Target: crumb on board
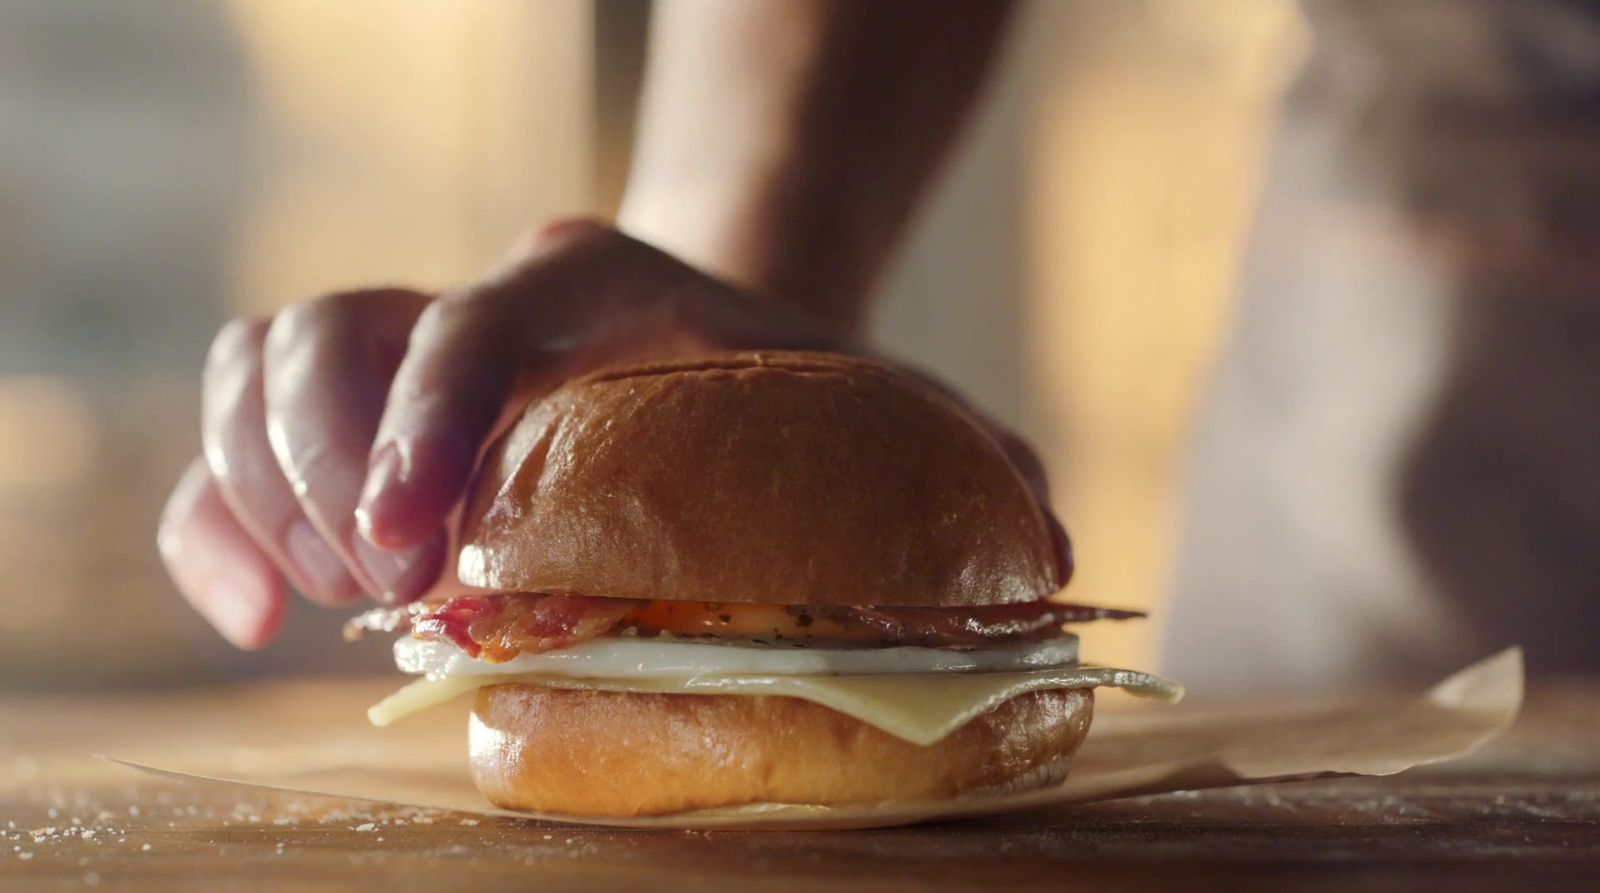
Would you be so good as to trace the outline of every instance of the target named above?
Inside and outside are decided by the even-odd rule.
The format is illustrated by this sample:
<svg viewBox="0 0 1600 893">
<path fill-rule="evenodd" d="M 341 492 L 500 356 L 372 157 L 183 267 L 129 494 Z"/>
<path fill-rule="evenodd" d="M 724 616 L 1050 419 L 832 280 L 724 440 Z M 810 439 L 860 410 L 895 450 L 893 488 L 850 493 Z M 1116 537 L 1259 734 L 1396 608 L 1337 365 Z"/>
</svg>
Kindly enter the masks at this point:
<svg viewBox="0 0 1600 893">
<path fill-rule="evenodd" d="M 230 829 L 343 828 L 374 835 L 374 842 L 386 847 L 390 828 L 405 830 L 412 826 L 432 826 L 454 818 L 466 827 L 480 824 L 478 818 L 463 818 L 443 810 L 411 806 L 383 806 L 345 802 L 330 803 L 283 798 L 242 798 L 235 802 L 211 805 L 196 802 L 164 792 L 123 794 L 148 798 L 142 806 L 125 801 L 110 804 L 92 797 L 73 795 L 48 789 L 41 792 L 37 825 L 19 817 L 0 817 L 0 858 L 9 853 L 15 865 L 20 862 L 49 862 L 74 855 L 81 870 L 92 867 L 95 856 L 81 855 L 86 847 L 118 847 L 143 854 L 174 851 L 154 835 L 191 828 L 199 824 Z M 268 854 L 283 856 L 287 844 L 267 837 L 257 839 Z M 79 874 L 78 886 L 96 883 Z"/>
</svg>

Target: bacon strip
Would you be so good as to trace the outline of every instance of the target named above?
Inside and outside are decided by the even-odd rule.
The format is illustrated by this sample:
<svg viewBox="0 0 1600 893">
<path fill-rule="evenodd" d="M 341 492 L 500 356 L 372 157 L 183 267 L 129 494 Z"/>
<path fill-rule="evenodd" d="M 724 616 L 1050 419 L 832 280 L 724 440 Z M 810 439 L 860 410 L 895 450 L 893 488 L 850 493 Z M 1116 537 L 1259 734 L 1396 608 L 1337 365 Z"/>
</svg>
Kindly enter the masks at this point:
<svg viewBox="0 0 1600 893">
<path fill-rule="evenodd" d="M 504 593 L 461 596 L 439 603 L 416 603 L 402 608 L 369 610 L 345 624 L 346 639 L 358 638 L 366 631 L 393 631 L 409 625 L 416 638 L 452 643 L 473 657 L 501 663 L 521 653 L 557 650 L 631 626 L 646 636 L 662 633 L 719 638 L 716 627 L 695 621 L 701 615 L 720 617 L 728 630 L 758 629 L 778 640 L 799 644 L 838 642 L 883 646 L 966 647 L 1000 644 L 1055 635 L 1063 625 L 1101 619 L 1128 619 L 1146 616 L 1141 612 L 1044 601 L 1018 604 L 959 608 L 855 607 L 669 603 L 560 594 Z"/>
<path fill-rule="evenodd" d="M 412 623 L 412 635 L 420 639 L 451 642 L 471 656 L 495 662 L 504 662 L 523 652 L 541 652 L 565 648 L 608 632 L 643 602 L 627 599 L 597 598 L 565 594 L 549 594 L 533 596 L 472 595 L 454 598 Z"/>
<path fill-rule="evenodd" d="M 1144 612 L 1044 601 L 952 609 L 930 608 L 821 607 L 806 609 L 818 616 L 826 617 L 836 622 L 862 625 L 877 631 L 887 644 L 933 647 L 970 646 L 1011 642 L 1052 634 L 1065 624 L 1104 619 L 1121 620 L 1145 617 Z"/>
</svg>

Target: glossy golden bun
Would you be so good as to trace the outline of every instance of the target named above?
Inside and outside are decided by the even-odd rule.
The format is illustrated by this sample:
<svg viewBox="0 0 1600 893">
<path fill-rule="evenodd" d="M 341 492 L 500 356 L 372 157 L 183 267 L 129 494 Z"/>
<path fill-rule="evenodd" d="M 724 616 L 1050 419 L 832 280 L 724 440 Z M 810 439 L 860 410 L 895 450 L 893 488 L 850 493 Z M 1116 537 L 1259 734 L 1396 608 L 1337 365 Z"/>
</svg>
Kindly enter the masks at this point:
<svg viewBox="0 0 1600 893">
<path fill-rule="evenodd" d="M 594 596 L 739 603 L 902 606 L 972 606 L 1037 600 L 1055 591 L 1054 555 L 1046 521 L 1028 486 L 993 438 L 956 402 L 918 380 L 882 365 L 844 355 L 800 352 L 723 353 L 694 360 L 608 370 L 572 381 L 532 406 L 486 458 L 465 510 L 459 576 L 468 585 L 519 591 L 562 591 Z"/>
<path fill-rule="evenodd" d="M 1031 789 L 1061 780 L 1092 719 L 1093 695 L 1089 689 L 1033 692 L 1009 700 L 929 747 L 914 745 L 826 707 L 794 698 L 648 694 L 552 689 L 512 684 L 479 689 L 470 730 L 471 766 L 478 787 L 490 801 L 503 808 L 592 817 L 630 817 L 754 803 L 795 803 L 833 805 L 934 801 L 969 793 Z"/>
</svg>

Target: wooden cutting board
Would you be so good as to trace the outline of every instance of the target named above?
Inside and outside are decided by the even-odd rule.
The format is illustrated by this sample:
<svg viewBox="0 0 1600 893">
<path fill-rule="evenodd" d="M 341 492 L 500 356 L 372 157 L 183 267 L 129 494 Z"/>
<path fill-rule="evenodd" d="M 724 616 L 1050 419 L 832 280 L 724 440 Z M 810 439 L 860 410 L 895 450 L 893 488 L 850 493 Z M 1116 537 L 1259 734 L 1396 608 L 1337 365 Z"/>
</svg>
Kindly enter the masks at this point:
<svg viewBox="0 0 1600 893">
<path fill-rule="evenodd" d="M 1600 684 L 1535 686 L 1513 732 L 1465 762 L 1384 779 L 1344 779 L 1159 796 L 942 825 L 872 831 L 805 833 L 628 831 L 552 825 L 216 786 L 187 786 L 95 760 L 90 754 L 180 741 L 204 748 L 208 730 L 225 722 L 229 737 L 288 747 L 324 722 L 371 702 L 394 685 L 389 681 L 280 683 L 247 689 L 182 693 L 0 698 L 0 890 L 110 889 L 136 891 L 239 890 L 323 891 L 496 890 L 1030 890 L 1323 889 L 1349 893 L 1383 890 L 1600 890 Z M 438 746 L 462 746 L 452 732 Z"/>
</svg>

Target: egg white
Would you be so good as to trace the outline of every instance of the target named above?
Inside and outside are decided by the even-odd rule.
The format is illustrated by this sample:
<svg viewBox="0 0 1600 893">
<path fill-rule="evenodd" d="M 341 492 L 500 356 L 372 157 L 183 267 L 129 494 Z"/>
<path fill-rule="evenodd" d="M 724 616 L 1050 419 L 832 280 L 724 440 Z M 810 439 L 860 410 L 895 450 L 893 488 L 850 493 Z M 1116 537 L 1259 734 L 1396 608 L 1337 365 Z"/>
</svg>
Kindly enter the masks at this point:
<svg viewBox="0 0 1600 893">
<path fill-rule="evenodd" d="M 540 674 L 581 678 L 679 678 L 703 674 L 828 675 L 926 674 L 1025 671 L 1073 666 L 1078 660 L 1078 636 L 1065 633 L 1047 640 L 983 649 L 959 650 L 905 646 L 878 648 L 831 648 L 739 643 L 712 643 L 701 640 L 620 638 L 593 639 L 565 649 L 527 654 L 499 663 L 472 658 L 452 644 L 402 637 L 394 645 L 395 661 L 400 670 L 436 679 L 456 676 Z"/>
</svg>

